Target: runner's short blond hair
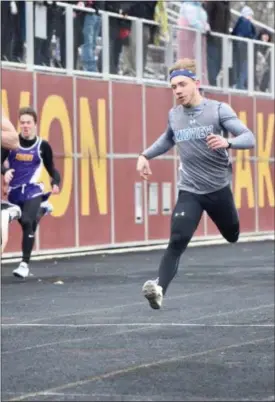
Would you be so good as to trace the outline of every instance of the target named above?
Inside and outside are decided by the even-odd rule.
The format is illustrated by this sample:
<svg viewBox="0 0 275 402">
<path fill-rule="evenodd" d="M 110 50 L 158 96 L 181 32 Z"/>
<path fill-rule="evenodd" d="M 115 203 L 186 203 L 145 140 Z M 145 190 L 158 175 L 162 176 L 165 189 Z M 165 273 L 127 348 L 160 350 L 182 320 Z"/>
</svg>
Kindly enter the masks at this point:
<svg viewBox="0 0 275 402">
<path fill-rule="evenodd" d="M 180 70 L 187 70 L 192 71 L 192 73 L 196 74 L 196 62 L 194 59 L 184 58 L 179 60 L 169 69 L 169 73 L 170 75 L 173 71 Z"/>
</svg>

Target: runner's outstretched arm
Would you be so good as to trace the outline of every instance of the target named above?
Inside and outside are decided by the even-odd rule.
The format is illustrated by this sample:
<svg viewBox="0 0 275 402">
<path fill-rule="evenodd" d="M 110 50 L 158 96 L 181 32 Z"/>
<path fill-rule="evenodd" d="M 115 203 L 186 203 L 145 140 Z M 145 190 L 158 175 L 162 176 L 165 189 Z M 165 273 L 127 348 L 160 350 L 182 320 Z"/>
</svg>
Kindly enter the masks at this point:
<svg viewBox="0 0 275 402">
<path fill-rule="evenodd" d="M 4 115 L 3 111 L 2 111 L 1 132 L 1 144 L 3 148 L 10 149 L 15 149 L 19 147 L 19 137 L 13 125 L 8 118 Z"/>
</svg>

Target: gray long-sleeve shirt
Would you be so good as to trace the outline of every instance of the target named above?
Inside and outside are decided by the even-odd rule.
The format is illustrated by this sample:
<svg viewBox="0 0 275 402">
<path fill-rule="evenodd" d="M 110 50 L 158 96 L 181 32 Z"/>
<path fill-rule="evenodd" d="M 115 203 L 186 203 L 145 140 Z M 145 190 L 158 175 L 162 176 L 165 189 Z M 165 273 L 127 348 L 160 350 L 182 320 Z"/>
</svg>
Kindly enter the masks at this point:
<svg viewBox="0 0 275 402">
<path fill-rule="evenodd" d="M 180 157 L 179 176 L 178 185 L 179 189 L 199 194 L 207 194 L 218 190 L 229 184 L 231 180 L 232 170 L 232 164 L 226 149 L 212 150 L 208 148 L 206 140 L 207 136 L 212 133 L 222 135 L 222 129 L 230 132 L 235 138 L 230 139 L 232 149 L 246 149 L 255 147 L 255 136 L 241 121 L 236 114 L 228 104 L 204 98 L 199 106 L 189 108 L 185 108 L 181 105 L 172 108 L 169 112 L 167 130 L 152 145 L 142 153 L 149 159 L 156 157 L 166 152 L 176 145 Z"/>
</svg>

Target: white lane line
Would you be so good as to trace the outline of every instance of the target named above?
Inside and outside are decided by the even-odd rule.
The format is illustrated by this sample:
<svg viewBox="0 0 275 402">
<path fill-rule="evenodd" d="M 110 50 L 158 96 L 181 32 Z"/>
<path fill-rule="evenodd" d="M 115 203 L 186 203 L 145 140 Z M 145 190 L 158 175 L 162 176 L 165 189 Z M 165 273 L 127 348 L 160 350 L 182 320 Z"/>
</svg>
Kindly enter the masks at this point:
<svg viewBox="0 0 275 402">
<path fill-rule="evenodd" d="M 218 353 L 223 351 L 227 351 L 232 349 L 250 345 L 255 345 L 261 343 L 270 342 L 274 342 L 274 336 L 271 337 L 263 338 L 225 346 L 220 347 L 206 350 L 185 355 L 181 355 L 174 357 L 146 363 L 139 364 L 112 371 L 106 373 L 100 374 L 86 378 L 82 380 L 77 381 L 59 385 L 55 387 L 34 392 L 27 393 L 18 397 L 8 399 L 8 401 L 19 401 L 29 399 L 34 397 L 36 398 L 47 393 L 54 392 L 58 392 L 62 391 L 66 389 L 74 388 L 92 383 L 93 382 L 107 380 L 115 377 L 124 376 L 130 373 L 133 373 L 150 368 L 157 367 L 174 363 L 179 362 L 185 360 L 208 355 L 212 353 Z"/>
<path fill-rule="evenodd" d="M 82 328 L 105 327 L 137 327 L 141 326 L 148 327 L 211 327 L 209 328 L 222 327 L 243 328 L 247 327 L 262 328 L 274 328 L 274 324 L 232 324 L 228 323 L 222 324 L 210 324 L 188 323 L 177 323 L 173 322 L 169 323 L 152 323 L 140 322 L 138 323 L 101 323 L 79 324 L 68 324 L 64 323 L 56 324 L 49 324 L 45 323 L 41 324 L 39 323 L 31 323 L 15 324 L 17 323 L 3 324 L 0 326 L 3 328 L 10 328 L 15 327 L 22 328 L 26 327 L 41 328 L 45 327 L 52 328 Z"/>
<path fill-rule="evenodd" d="M 45 317 L 28 320 L 28 323 L 36 323 L 51 320 L 68 317 L 78 316 L 91 314 L 95 314 L 102 311 L 112 311 L 118 309 L 130 308 L 135 306 L 144 305 L 145 301 L 142 301 L 133 303 L 118 305 L 111 306 L 107 306 L 100 308 L 78 311 L 80 312 L 70 312 L 63 314 L 59 314 L 53 315 L 49 317 Z M 251 286 L 250 284 L 244 284 L 244 285 L 221 288 L 213 290 L 211 289 L 206 289 L 203 291 L 196 292 L 183 294 L 177 296 L 167 297 L 166 301 L 167 300 L 174 300 L 183 299 L 189 297 L 196 297 L 194 296 L 204 295 L 208 293 L 214 294 L 229 291 L 233 291 L 242 289 L 247 288 Z"/>
</svg>

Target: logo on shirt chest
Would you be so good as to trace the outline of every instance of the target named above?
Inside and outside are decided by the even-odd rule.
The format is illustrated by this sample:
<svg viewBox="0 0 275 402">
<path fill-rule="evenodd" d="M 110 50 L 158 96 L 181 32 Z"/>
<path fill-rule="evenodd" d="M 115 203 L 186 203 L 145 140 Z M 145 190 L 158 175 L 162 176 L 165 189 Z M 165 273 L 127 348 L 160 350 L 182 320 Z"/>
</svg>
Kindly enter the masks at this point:
<svg viewBox="0 0 275 402">
<path fill-rule="evenodd" d="M 19 161 L 25 162 L 29 162 L 33 161 L 34 155 L 32 154 L 17 153 L 15 159 Z"/>
<path fill-rule="evenodd" d="M 177 142 L 193 140 L 200 139 L 205 139 L 209 134 L 214 132 L 214 127 L 213 125 L 209 125 L 209 126 L 189 127 L 185 129 L 174 130 L 175 141 Z"/>
</svg>

